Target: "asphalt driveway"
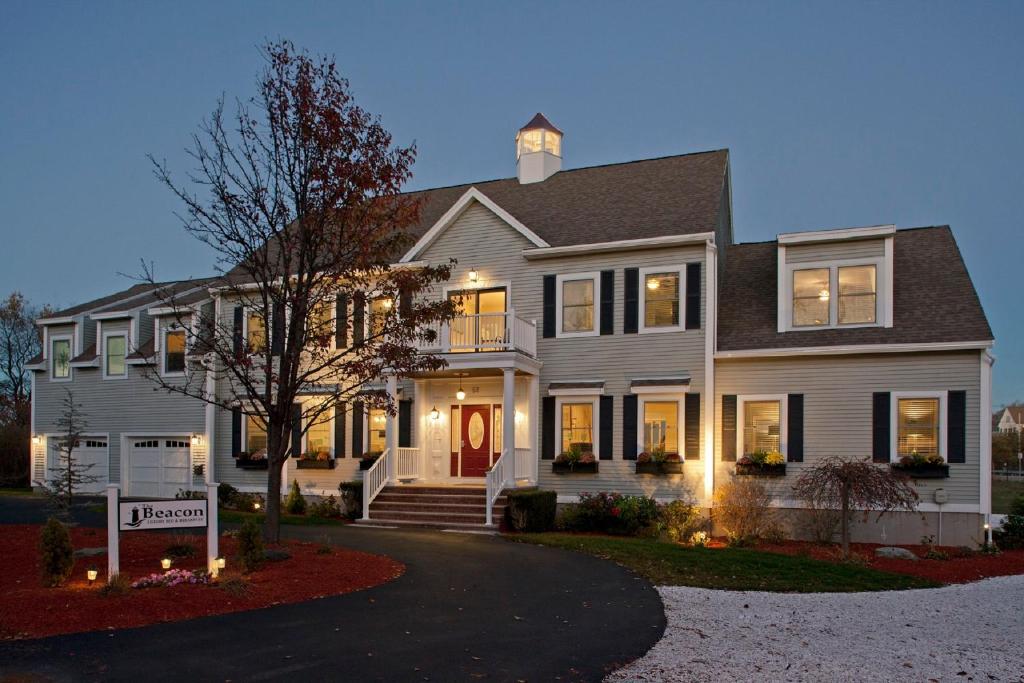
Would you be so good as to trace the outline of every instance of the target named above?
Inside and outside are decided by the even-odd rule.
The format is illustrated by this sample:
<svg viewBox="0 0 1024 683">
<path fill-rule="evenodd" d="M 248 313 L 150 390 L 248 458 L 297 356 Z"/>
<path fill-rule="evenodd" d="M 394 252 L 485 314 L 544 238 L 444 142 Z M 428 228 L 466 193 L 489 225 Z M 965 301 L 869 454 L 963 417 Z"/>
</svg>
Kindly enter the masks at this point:
<svg viewBox="0 0 1024 683">
<path fill-rule="evenodd" d="M 511 542 L 495 536 L 340 527 L 283 527 L 288 537 L 333 543 L 393 557 L 407 564 L 407 572 L 398 580 L 370 590 L 297 604 L 118 631 L 88 633 L 0 643 L 0 677 L 35 680 L 275 680 L 412 681 L 495 680 L 499 681 L 600 680 L 605 674 L 643 655 L 663 634 L 666 618 L 659 595 L 648 583 L 619 566 L 581 554 Z M 32 500 L 0 497 L 0 524 L 39 521 L 42 510 Z"/>
</svg>

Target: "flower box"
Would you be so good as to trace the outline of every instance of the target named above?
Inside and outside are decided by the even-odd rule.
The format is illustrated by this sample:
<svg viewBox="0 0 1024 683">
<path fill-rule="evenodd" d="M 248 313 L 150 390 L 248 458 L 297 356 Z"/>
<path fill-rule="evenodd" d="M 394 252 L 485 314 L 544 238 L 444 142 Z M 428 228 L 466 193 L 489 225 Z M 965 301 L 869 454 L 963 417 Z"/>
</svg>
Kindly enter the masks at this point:
<svg viewBox="0 0 1024 683">
<path fill-rule="evenodd" d="M 675 474 L 683 474 L 683 461 L 676 461 L 656 462 L 650 461 L 648 462 L 637 462 L 635 468 L 636 474 L 662 475 Z"/>
<path fill-rule="evenodd" d="M 267 470 L 269 462 L 266 458 L 259 459 L 241 458 L 236 458 L 235 463 L 236 468 L 248 470 Z"/>
<path fill-rule="evenodd" d="M 764 476 L 768 477 L 779 476 L 784 476 L 786 473 L 786 464 L 742 463 L 737 463 L 736 468 L 736 475 L 743 476 Z"/>
<path fill-rule="evenodd" d="M 299 459 L 296 464 L 297 469 L 316 469 L 323 470 L 335 468 L 335 460 L 333 459 L 318 460 L 310 459 Z"/>
<path fill-rule="evenodd" d="M 556 474 L 593 474 L 598 472 L 598 461 L 589 463 L 575 462 L 552 462 L 552 472 Z"/>
<path fill-rule="evenodd" d="M 903 473 L 914 479 L 941 479 L 949 477 L 949 464 L 920 463 L 910 464 L 892 463 L 891 467 L 894 471 Z"/>
</svg>

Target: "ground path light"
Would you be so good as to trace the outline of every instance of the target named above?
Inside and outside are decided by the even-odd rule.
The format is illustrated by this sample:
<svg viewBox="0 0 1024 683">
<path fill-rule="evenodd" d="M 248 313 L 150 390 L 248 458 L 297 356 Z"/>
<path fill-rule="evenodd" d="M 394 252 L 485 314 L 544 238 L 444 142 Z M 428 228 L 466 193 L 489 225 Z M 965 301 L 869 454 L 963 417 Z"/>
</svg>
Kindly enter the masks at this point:
<svg viewBox="0 0 1024 683">
<path fill-rule="evenodd" d="M 98 576 L 98 570 L 92 567 L 87 570 L 87 576 L 89 584 L 92 585 L 96 580 Z"/>
<path fill-rule="evenodd" d="M 222 556 L 216 558 L 216 564 L 218 569 L 225 569 L 226 565 L 226 558 Z"/>
<path fill-rule="evenodd" d="M 161 559 L 161 565 L 162 569 L 167 570 L 171 569 L 172 561 L 170 558 L 164 557 L 166 558 Z"/>
</svg>

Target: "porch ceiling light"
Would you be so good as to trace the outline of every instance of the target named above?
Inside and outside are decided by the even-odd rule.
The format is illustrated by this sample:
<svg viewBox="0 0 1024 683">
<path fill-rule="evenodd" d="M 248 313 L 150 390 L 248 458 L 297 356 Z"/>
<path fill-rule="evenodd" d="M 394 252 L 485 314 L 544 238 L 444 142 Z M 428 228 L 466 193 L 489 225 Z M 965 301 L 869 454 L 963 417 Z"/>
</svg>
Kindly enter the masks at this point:
<svg viewBox="0 0 1024 683">
<path fill-rule="evenodd" d="M 465 392 L 462 386 L 462 376 L 466 373 L 458 373 L 459 379 L 459 387 L 456 393 L 456 397 L 458 401 L 464 400 L 466 396 Z"/>
<path fill-rule="evenodd" d="M 435 421 L 439 419 L 440 415 L 439 410 L 434 406 L 431 411 L 430 413 L 431 419 Z"/>
<path fill-rule="evenodd" d="M 475 267 L 470 269 L 468 273 L 468 278 L 470 282 L 477 282 L 478 278 L 478 272 Z"/>
</svg>

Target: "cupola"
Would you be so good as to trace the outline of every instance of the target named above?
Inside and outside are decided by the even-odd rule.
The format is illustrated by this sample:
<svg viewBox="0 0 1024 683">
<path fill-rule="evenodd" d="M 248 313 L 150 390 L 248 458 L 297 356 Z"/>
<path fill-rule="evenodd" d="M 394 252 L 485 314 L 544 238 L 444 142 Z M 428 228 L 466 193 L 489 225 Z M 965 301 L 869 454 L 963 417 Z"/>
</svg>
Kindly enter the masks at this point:
<svg viewBox="0 0 1024 683">
<path fill-rule="evenodd" d="M 562 161 L 562 131 L 558 130 L 542 113 L 537 113 L 530 122 L 520 129 L 516 136 L 517 174 L 520 183 L 525 184 L 543 181 L 560 170 Z"/>
</svg>

